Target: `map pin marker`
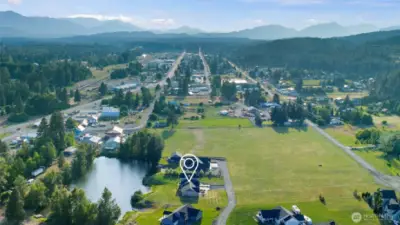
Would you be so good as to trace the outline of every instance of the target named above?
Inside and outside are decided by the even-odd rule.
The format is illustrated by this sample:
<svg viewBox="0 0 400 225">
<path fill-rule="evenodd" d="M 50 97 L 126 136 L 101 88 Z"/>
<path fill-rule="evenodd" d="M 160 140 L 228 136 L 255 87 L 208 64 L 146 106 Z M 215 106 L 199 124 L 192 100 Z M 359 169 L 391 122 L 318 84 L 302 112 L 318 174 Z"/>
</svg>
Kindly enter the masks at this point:
<svg viewBox="0 0 400 225">
<path fill-rule="evenodd" d="M 199 160 L 195 155 L 191 154 L 187 154 L 183 156 L 182 155 L 180 162 L 180 167 L 185 177 L 191 186 L 191 181 L 196 172 L 199 165 Z M 187 171 L 192 172 L 189 178 Z"/>
</svg>

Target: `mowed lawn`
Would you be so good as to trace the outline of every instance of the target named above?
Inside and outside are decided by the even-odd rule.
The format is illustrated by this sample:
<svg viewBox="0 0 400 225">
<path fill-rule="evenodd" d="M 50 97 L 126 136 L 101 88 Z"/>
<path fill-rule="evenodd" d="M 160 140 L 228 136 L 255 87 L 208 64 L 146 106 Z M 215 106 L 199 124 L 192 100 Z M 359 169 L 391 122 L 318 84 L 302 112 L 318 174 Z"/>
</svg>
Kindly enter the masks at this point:
<svg viewBox="0 0 400 225">
<path fill-rule="evenodd" d="M 312 218 L 314 222 L 323 222 L 333 219 L 341 224 L 352 224 L 351 215 L 354 212 L 372 213 L 365 202 L 356 200 L 353 196 L 353 190 L 372 192 L 378 188 L 372 176 L 341 150 L 326 140 L 312 129 L 305 130 L 262 128 L 249 128 L 240 130 L 236 129 L 217 128 L 213 129 L 201 129 L 204 144 L 195 151 L 197 155 L 226 157 L 237 200 L 237 206 L 228 221 L 228 225 L 256 224 L 252 218 L 258 209 L 266 209 L 281 205 L 285 206 L 298 205 L 306 215 Z M 179 133 L 192 132 L 186 129 L 177 129 L 175 134 L 166 140 L 165 156 L 176 150 L 168 147 L 169 143 L 176 143 L 175 138 L 179 137 Z M 319 194 L 324 195 L 328 205 L 321 204 L 318 199 Z M 191 149 L 179 148 L 182 153 L 191 152 Z M 377 224 L 377 221 L 366 221 L 362 224 Z"/>
</svg>

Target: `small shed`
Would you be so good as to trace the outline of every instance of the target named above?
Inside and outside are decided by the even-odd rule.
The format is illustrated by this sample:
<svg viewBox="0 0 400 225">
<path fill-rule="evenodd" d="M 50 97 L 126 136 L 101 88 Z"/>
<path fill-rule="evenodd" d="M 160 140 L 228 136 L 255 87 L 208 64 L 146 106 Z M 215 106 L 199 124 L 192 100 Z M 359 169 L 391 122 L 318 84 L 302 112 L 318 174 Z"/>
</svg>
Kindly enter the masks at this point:
<svg viewBox="0 0 400 225">
<path fill-rule="evenodd" d="M 36 177 L 43 173 L 45 171 L 45 167 L 39 167 L 39 168 L 35 170 L 30 174 L 34 177 Z"/>
<path fill-rule="evenodd" d="M 68 157 L 74 155 L 77 150 L 78 149 L 72 146 L 71 146 L 67 148 L 66 148 L 63 153 L 64 153 L 64 156 Z"/>
</svg>

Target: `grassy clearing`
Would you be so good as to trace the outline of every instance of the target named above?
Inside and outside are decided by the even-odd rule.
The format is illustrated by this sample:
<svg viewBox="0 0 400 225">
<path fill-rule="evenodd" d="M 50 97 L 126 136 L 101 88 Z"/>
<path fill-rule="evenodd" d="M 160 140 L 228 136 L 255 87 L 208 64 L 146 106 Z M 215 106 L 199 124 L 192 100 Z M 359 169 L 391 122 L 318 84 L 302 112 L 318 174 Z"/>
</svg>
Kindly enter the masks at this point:
<svg viewBox="0 0 400 225">
<path fill-rule="evenodd" d="M 356 139 L 355 135 L 359 129 L 359 128 L 351 126 L 346 124 L 347 125 L 332 127 L 328 127 L 323 130 L 326 132 L 337 140 L 341 143 L 346 146 L 365 146 L 362 144 L 356 144 Z"/>
<path fill-rule="evenodd" d="M 198 103 L 208 104 L 209 97 L 207 96 L 188 96 L 184 97 L 178 96 L 168 96 L 167 99 L 167 101 L 176 101 L 180 102 L 184 104 L 200 104 Z"/>
<path fill-rule="evenodd" d="M 361 98 L 367 96 L 368 96 L 368 92 L 330 92 L 332 93 L 327 93 L 328 97 L 331 98 L 346 98 L 347 95 L 349 95 L 350 99 L 355 98 Z"/>
<path fill-rule="evenodd" d="M 2 139 L 10 135 L 12 133 L 0 133 L 0 139 Z"/>
<path fill-rule="evenodd" d="M 400 175 L 400 161 L 397 159 L 389 159 L 385 157 L 383 152 L 370 150 L 371 151 L 355 151 L 356 154 L 360 156 L 369 163 L 382 173 L 396 176 Z"/>
<path fill-rule="evenodd" d="M 303 86 L 320 86 L 320 80 L 303 80 Z"/>
<path fill-rule="evenodd" d="M 118 69 L 126 68 L 127 66 L 127 64 L 118 64 L 114 65 L 111 65 L 103 68 L 103 70 L 95 69 L 97 68 L 92 68 L 90 69 L 93 75 L 96 79 L 103 79 L 108 78 L 108 77 L 113 70 Z"/>
<path fill-rule="evenodd" d="M 228 222 L 229 225 L 250 224 L 256 224 L 252 219 L 258 209 L 265 208 L 271 208 L 278 205 L 289 206 L 295 204 L 299 206 L 305 214 L 312 218 L 314 222 L 324 222 L 332 218 L 340 224 L 351 224 L 351 213 L 355 211 L 367 213 L 372 213 L 365 202 L 360 202 L 353 197 L 353 191 L 374 191 L 378 187 L 371 176 L 344 152 L 334 146 L 313 130 L 278 129 L 268 128 L 261 129 L 255 128 L 239 130 L 229 130 L 221 128 L 203 130 L 205 142 L 203 149 L 197 149 L 197 155 L 214 156 L 221 156 L 227 158 L 230 173 L 234 187 L 237 200 L 237 207 L 232 214 Z M 176 149 L 167 148 L 171 143 L 175 144 L 179 133 L 187 133 L 187 129 L 177 129 L 176 134 L 167 139 L 164 154 L 168 155 Z M 317 200 L 320 193 L 326 198 L 327 205 L 323 205 Z M 370 221 L 363 224 L 378 224 Z M 190 148 L 186 150 L 181 153 L 190 152 Z"/>
<path fill-rule="evenodd" d="M 220 127 L 229 128 L 236 128 L 240 125 L 244 128 L 254 127 L 254 126 L 248 119 L 236 118 L 220 117 L 222 118 L 208 118 L 206 117 L 205 119 L 195 120 L 182 120 L 178 126 L 178 128 L 198 127 L 209 128 L 216 128 Z"/>
<path fill-rule="evenodd" d="M 373 120 L 376 126 L 380 128 L 383 128 L 391 130 L 399 130 L 400 128 L 400 117 L 398 116 L 373 116 Z M 387 126 L 383 126 L 382 123 L 384 121 L 386 121 L 388 125 Z"/>
</svg>

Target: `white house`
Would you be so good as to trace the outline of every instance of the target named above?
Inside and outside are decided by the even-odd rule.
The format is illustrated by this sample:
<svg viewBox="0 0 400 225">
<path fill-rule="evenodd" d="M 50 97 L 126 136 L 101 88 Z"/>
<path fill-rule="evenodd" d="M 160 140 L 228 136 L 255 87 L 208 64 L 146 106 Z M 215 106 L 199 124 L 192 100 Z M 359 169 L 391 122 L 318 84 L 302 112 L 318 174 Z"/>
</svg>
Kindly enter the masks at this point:
<svg viewBox="0 0 400 225">
<path fill-rule="evenodd" d="M 308 217 L 299 213 L 296 213 L 292 212 L 281 206 L 276 207 L 276 208 L 268 210 L 260 210 L 256 215 L 257 220 L 261 223 L 264 224 L 286 225 L 297 225 L 301 224 L 308 225 L 312 225 L 312 220 Z"/>
</svg>

